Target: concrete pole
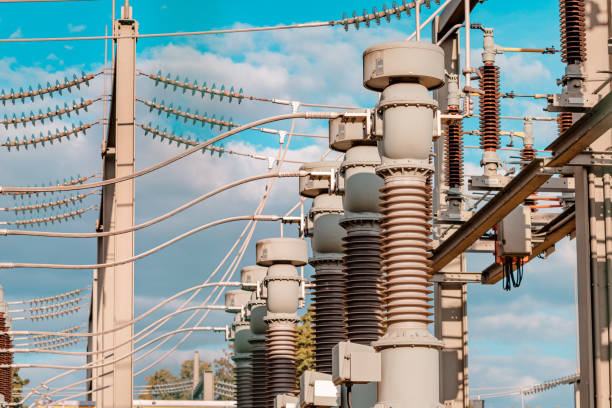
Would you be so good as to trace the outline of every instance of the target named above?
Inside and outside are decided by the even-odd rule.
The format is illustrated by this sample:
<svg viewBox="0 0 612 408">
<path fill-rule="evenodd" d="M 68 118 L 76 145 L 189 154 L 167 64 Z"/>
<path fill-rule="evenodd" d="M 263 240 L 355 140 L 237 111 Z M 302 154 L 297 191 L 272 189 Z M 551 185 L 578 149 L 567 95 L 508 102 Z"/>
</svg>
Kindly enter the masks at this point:
<svg viewBox="0 0 612 408">
<path fill-rule="evenodd" d="M 194 354 L 193 367 L 193 388 L 194 392 L 199 383 L 200 379 L 200 363 L 199 352 L 195 350 Z M 194 398 L 193 393 L 192 391 L 192 399 Z"/>
<path fill-rule="evenodd" d="M 204 372 L 203 383 L 203 401 L 215 401 L 214 384 L 214 374 L 208 371 Z"/>
<path fill-rule="evenodd" d="M 135 69 L 136 35 L 138 31 L 138 23 L 130 18 L 129 8 L 125 8 L 123 18 L 115 22 L 114 35 L 119 37 L 116 41 L 115 79 L 111 112 L 111 120 L 108 137 L 102 148 L 104 179 L 126 176 L 134 173 Z M 133 319 L 134 275 L 134 265 L 129 264 L 98 270 L 98 281 L 95 311 L 97 318 L 96 329 L 101 331 L 125 324 Z M 98 407 L 131 407 L 133 396 L 133 359 L 129 357 L 95 371 L 94 375 L 101 376 L 95 383 L 95 389 L 102 389 L 96 393 L 95 399 Z M 108 231 L 128 228 L 134 226 L 134 180 L 128 180 L 113 186 L 103 187 L 101 218 L 97 230 Z M 128 233 L 113 237 L 109 237 L 98 240 L 98 258 L 101 263 L 130 258 L 134 253 L 134 233 Z M 93 345 L 97 349 L 110 348 L 127 340 L 133 336 L 133 326 L 128 327 L 103 336 Z M 114 352 L 103 357 L 108 360 L 115 357 L 131 354 L 133 345 L 129 342 L 123 346 L 115 348 Z"/>
</svg>

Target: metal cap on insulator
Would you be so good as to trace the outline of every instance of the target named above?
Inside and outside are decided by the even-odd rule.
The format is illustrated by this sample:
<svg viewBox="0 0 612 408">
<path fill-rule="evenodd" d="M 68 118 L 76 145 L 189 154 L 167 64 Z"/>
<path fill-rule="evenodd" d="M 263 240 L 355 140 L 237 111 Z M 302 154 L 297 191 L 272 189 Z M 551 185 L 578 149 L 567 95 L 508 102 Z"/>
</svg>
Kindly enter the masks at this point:
<svg viewBox="0 0 612 408">
<path fill-rule="evenodd" d="M 377 146 L 357 146 L 350 149 L 346 152 L 344 160 L 341 165 L 340 172 L 344 179 L 344 186 L 343 207 L 348 216 L 353 216 L 348 213 L 370 213 L 374 216 L 378 216 L 380 209 L 380 203 L 379 190 L 384 186 L 384 182 L 382 178 L 376 174 L 375 168 L 381 164 L 381 158 Z"/>
<path fill-rule="evenodd" d="M 261 266 L 270 266 L 274 264 L 290 264 L 296 266 L 301 266 L 306 265 L 308 258 L 308 246 L 306 241 L 296 238 L 267 238 L 256 243 L 256 256 L 257 264 Z"/>
<path fill-rule="evenodd" d="M 226 292 L 225 297 L 225 301 L 226 311 L 230 313 L 240 313 L 243 307 L 247 305 L 251 297 L 251 292 L 243 290 L 237 289 L 239 290 L 233 290 Z"/>
<path fill-rule="evenodd" d="M 455 106 L 459 108 L 462 95 L 460 90 L 459 83 L 459 78 L 457 74 L 448 74 L 447 87 L 447 107 Z"/>
<path fill-rule="evenodd" d="M 356 109 L 346 112 L 337 118 L 329 120 L 329 145 L 331 149 L 343 152 L 355 146 L 364 145 L 376 145 L 376 141 L 370 138 L 371 126 L 371 117 L 372 113 L 370 109 Z"/>
<path fill-rule="evenodd" d="M 382 91 L 393 83 L 406 82 L 418 83 L 430 90 L 436 89 L 444 85 L 445 75 L 444 52 L 441 48 L 434 44 L 422 42 L 406 41 L 378 43 L 363 52 L 363 82 L 365 87 L 374 91 Z"/>
<path fill-rule="evenodd" d="M 242 290 L 250 291 L 254 291 L 257 289 L 256 284 L 263 281 L 267 273 L 267 268 L 257 265 L 253 265 L 242 268 L 241 272 L 241 276 Z"/>
<path fill-rule="evenodd" d="M 300 167 L 300 171 L 304 171 L 314 173 L 299 178 L 299 192 L 301 196 L 306 197 L 313 198 L 321 194 L 329 193 L 330 189 L 330 180 L 332 171 L 337 172 L 339 163 L 335 161 L 321 161 L 317 162 L 305 163 Z"/>
<path fill-rule="evenodd" d="M 494 28 L 483 28 L 483 48 L 482 59 L 483 63 L 487 64 L 488 63 L 493 64 L 495 61 L 496 55 L 503 53 L 503 49 L 495 44 L 494 39 Z"/>
</svg>

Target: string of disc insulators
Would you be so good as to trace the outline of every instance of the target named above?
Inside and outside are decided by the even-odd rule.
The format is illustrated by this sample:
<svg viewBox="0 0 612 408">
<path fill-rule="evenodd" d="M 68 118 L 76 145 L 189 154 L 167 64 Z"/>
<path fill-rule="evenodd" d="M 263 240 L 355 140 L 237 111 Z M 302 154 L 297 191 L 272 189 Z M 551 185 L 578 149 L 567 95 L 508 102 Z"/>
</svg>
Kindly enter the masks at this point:
<svg viewBox="0 0 612 408">
<path fill-rule="evenodd" d="M 181 136 L 181 137 L 168 133 L 166 129 L 160 131 L 159 127 L 154 128 L 150 125 L 138 124 L 136 125 L 140 127 L 145 131 L 145 135 L 152 134 L 155 140 L 155 136 L 159 136 L 162 143 L 166 139 L 170 145 L 174 141 L 177 146 L 184 145 L 186 149 L 190 146 L 195 146 L 203 142 L 202 141 L 196 140 L 192 140 L 190 136 L 186 138 Z M 254 154 L 246 153 L 225 149 L 223 144 L 221 147 L 210 145 L 201 149 L 203 153 L 208 150 L 213 156 L 216 151 L 220 157 L 225 153 L 231 155 L 235 155 L 245 157 L 249 157 L 254 159 L 267 161 L 273 165 L 277 158 Z M 304 163 L 300 161 L 283 160 L 288 163 Z"/>
<path fill-rule="evenodd" d="M 479 100 L 480 104 L 480 126 L 481 148 L 485 150 L 497 150 L 500 146 L 500 96 L 499 87 L 500 83 L 499 76 L 499 67 L 486 62 L 486 64 L 480 68 L 480 88 L 483 92 Z"/>
<path fill-rule="evenodd" d="M 86 339 L 82 337 L 81 338 L 67 339 L 60 339 L 42 342 L 28 343 L 22 344 L 18 344 L 14 346 L 15 348 L 20 347 L 31 347 L 38 348 L 46 350 L 55 350 L 68 347 L 76 344 Z"/>
<path fill-rule="evenodd" d="M 72 186 L 85 183 L 85 182 L 94 178 L 98 177 L 95 173 L 94 175 L 86 176 L 82 177 L 79 175 L 75 178 L 71 175 L 70 180 L 64 179 L 63 184 L 58 181 L 54 184 L 50 181 L 47 186 L 54 186 L 52 185 L 63 187 Z M 11 192 L 7 193 L 2 191 L 1 194 L 11 195 L 15 199 L 18 197 L 26 196 L 30 197 L 33 195 L 37 196 L 40 194 L 46 195 L 48 193 L 53 195 L 58 192 L 45 192 L 41 193 L 21 192 Z M 38 188 L 38 185 L 33 186 Z M 44 187 L 44 184 L 41 186 Z"/>
<path fill-rule="evenodd" d="M 585 0 L 560 0 L 559 4 L 560 12 L 561 41 L 562 49 L 562 60 L 564 63 L 573 64 L 585 62 L 587 57 L 586 50 L 585 10 Z"/>
<path fill-rule="evenodd" d="M 1 147 L 6 147 L 9 151 L 14 147 L 18 152 L 22 146 L 27 150 L 28 146 L 33 145 L 35 149 L 40 142 L 44 147 L 46 142 L 48 142 L 52 145 L 54 140 L 58 140 L 61 144 L 61 138 L 67 138 L 69 141 L 71 134 L 78 138 L 78 135 L 81 131 L 85 136 L 87 130 L 94 126 L 97 122 L 86 124 L 81 123 L 76 128 L 73 123 L 71 129 L 68 129 L 65 125 L 63 132 L 56 128 L 56 133 L 51 133 L 50 129 L 45 137 L 41 132 L 38 138 L 33 133 L 30 139 L 28 139 L 24 135 L 21 141 L 17 137 L 13 142 L 8 137 L 5 143 L 0 144 Z"/>
<path fill-rule="evenodd" d="M 57 311 L 65 308 L 69 308 L 74 306 L 80 303 L 85 297 L 79 297 L 77 298 L 71 299 L 61 302 L 42 306 L 32 307 L 26 309 L 16 310 L 11 310 L 10 313 L 29 313 L 32 315 L 38 315 L 47 313 L 51 311 Z"/>
<path fill-rule="evenodd" d="M 61 95 L 64 90 L 71 92 L 72 88 L 76 86 L 79 90 L 82 83 L 89 87 L 89 82 L 97 76 L 103 73 L 102 71 L 94 74 L 88 74 L 82 73 L 80 77 L 75 74 L 74 73 L 72 81 L 65 77 L 63 83 L 60 83 L 58 79 L 54 85 L 48 82 L 46 88 L 43 88 L 39 83 L 37 90 L 33 90 L 30 85 L 26 92 L 21 86 L 18 93 L 11 89 L 9 94 L 3 88 L 0 95 L 0 101 L 5 105 L 7 101 L 11 101 L 14 105 L 16 100 L 20 100 L 24 104 L 27 98 L 33 102 L 38 95 L 44 101 L 44 95 L 48 94 L 51 98 L 55 92 Z"/>
<path fill-rule="evenodd" d="M 8 305 L 17 305 L 21 304 L 38 305 L 47 304 L 55 302 L 62 301 L 79 296 L 83 292 L 90 290 L 90 287 L 85 287 L 68 292 L 48 297 L 20 301 L 16 301 L 8 302 Z"/>
<path fill-rule="evenodd" d="M 529 387 L 521 392 L 526 395 L 533 394 L 549 390 L 558 386 L 568 384 L 572 384 L 577 382 L 580 380 L 580 376 L 577 374 L 569 376 L 549 381 Z"/>
<path fill-rule="evenodd" d="M 411 2 L 409 3 L 405 0 L 403 0 L 399 6 L 395 0 L 392 4 L 392 8 L 388 9 L 386 5 L 383 4 L 382 11 L 378 11 L 376 7 L 373 8 L 372 13 L 369 13 L 364 9 L 361 15 L 358 15 L 356 11 L 353 11 L 352 17 L 350 19 L 345 12 L 342 20 L 334 21 L 334 25 L 343 25 L 347 32 L 350 25 L 354 24 L 356 29 L 358 30 L 361 23 L 365 24 L 367 28 L 370 27 L 370 23 L 374 21 L 379 25 L 382 19 L 386 19 L 388 23 L 391 21 L 391 17 L 395 17 L 399 20 L 401 17 L 401 13 L 404 12 L 410 17 L 410 10 L 417 7 L 417 2 Z M 431 8 L 432 0 L 423 0 L 418 3 L 424 4 L 427 8 Z M 440 4 L 439 0 L 433 0 L 436 4 Z"/>
<path fill-rule="evenodd" d="M 33 211 L 40 212 L 40 210 L 47 211 L 53 208 L 58 207 L 64 206 L 75 205 L 80 202 L 81 204 L 85 198 L 91 195 L 98 194 L 95 190 L 94 192 L 80 194 L 54 201 L 49 202 L 39 203 L 28 205 L 23 205 L 14 207 L 6 208 L 0 208 L 0 211 L 8 211 L 18 213 L 24 213 L 28 212 L 33 213 Z"/>
<path fill-rule="evenodd" d="M 207 113 L 201 114 L 196 110 L 193 114 L 188 107 L 184 112 L 180 106 L 174 107 L 172 103 L 166 106 L 163 99 L 159 104 L 155 98 L 151 101 L 144 100 L 137 98 L 136 100 L 148 107 L 150 112 L 157 109 L 159 117 L 162 113 L 166 113 L 167 118 L 173 115 L 178 119 L 182 117 L 185 124 L 190 120 L 194 123 L 201 122 L 203 128 L 206 122 L 211 125 L 211 130 L 214 130 L 214 126 L 217 125 L 221 131 L 225 128 L 229 129 L 243 126 L 240 124 L 232 122 L 232 117 L 227 122 L 222 115 L 221 119 L 216 119 L 216 115 L 209 117 Z M 256 127 L 250 129 L 264 133 L 281 135 L 290 135 L 317 138 L 323 138 L 327 139 L 327 136 L 299 133 L 293 132 L 293 133 L 275 129 Z"/>
<path fill-rule="evenodd" d="M 463 142 L 462 119 L 452 119 L 447 122 L 447 128 L 446 145 L 447 149 L 445 162 L 448 180 L 447 181 L 450 188 L 460 188 L 463 184 L 463 173 L 464 167 L 463 154 Z M 450 106 L 447 113 L 454 115 L 459 113 L 459 106 Z"/>
<path fill-rule="evenodd" d="M 29 320 L 33 321 L 48 320 L 58 318 L 72 314 L 76 313 L 84 307 L 84 305 L 78 305 L 71 308 L 55 312 L 51 312 L 49 313 L 29 316 L 17 317 L 11 319 L 15 321 L 22 320 Z"/>
<path fill-rule="evenodd" d="M 38 120 L 43 124 L 46 119 L 52 122 L 57 118 L 62 119 L 63 114 L 69 117 L 72 112 L 78 113 L 82 109 L 88 112 L 88 106 L 89 106 L 98 101 L 102 100 L 102 96 L 97 98 L 89 100 L 85 100 L 81 98 L 80 102 L 74 101 L 70 106 L 65 102 L 63 109 L 56 105 L 55 111 L 51 111 L 51 108 L 47 108 L 47 112 L 45 114 L 41 109 L 36 115 L 32 110 L 27 117 L 23 112 L 19 118 L 14 113 L 12 118 L 7 117 L 7 115 L 4 115 L 4 120 L 0 122 L 7 130 L 11 124 L 16 128 L 21 124 L 26 128 L 26 124 L 31 122 L 34 126 Z"/>
<path fill-rule="evenodd" d="M 78 209 L 67 213 L 36 219 L 19 220 L 13 221 L 8 221 L 0 223 L 0 225 L 16 225 L 17 227 L 26 226 L 40 225 L 44 224 L 46 225 L 49 223 L 53 224 L 56 222 L 60 223 L 63 221 L 67 221 L 71 219 L 75 220 L 77 216 L 81 217 L 84 213 L 98 209 L 98 206 L 94 206 Z"/>
<path fill-rule="evenodd" d="M 68 334 L 75 333 L 85 326 L 80 325 L 78 326 L 72 327 L 61 331 L 56 334 L 43 335 L 31 336 L 15 338 L 14 340 L 20 340 L 35 341 L 33 342 L 39 341 L 48 340 L 56 338 L 65 339 L 66 337 L 60 335 L 63 334 Z"/>
</svg>

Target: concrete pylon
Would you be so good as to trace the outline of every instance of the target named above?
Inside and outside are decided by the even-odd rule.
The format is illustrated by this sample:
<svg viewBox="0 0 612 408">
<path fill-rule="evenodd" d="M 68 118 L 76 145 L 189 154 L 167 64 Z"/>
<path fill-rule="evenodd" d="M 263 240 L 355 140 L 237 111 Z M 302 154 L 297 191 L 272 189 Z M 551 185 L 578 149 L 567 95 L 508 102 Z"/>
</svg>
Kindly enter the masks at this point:
<svg viewBox="0 0 612 408">
<path fill-rule="evenodd" d="M 387 333 L 373 345 L 381 355 L 381 379 L 378 390 L 379 405 L 397 408 L 412 408 L 435 407 L 439 405 L 439 353 L 443 343 L 429 333 L 431 289 L 429 260 L 431 204 L 427 190 L 427 178 L 434 171 L 429 162 L 433 136 L 433 119 L 437 104 L 428 93 L 444 84 L 444 52 L 440 47 L 426 42 L 386 42 L 371 47 L 364 52 L 364 87 L 382 93 L 380 101 L 376 108 L 383 121 L 383 138 L 379 145 L 382 163 L 376 170 L 385 182 L 381 197 L 383 269 L 385 277 L 385 306 L 388 326 Z"/>
</svg>

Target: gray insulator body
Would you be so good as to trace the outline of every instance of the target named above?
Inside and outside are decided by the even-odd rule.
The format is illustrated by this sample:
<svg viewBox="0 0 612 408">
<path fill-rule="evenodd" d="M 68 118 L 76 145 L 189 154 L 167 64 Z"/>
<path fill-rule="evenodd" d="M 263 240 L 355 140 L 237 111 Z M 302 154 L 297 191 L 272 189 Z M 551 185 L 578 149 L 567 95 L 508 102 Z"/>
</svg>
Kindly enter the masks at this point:
<svg viewBox="0 0 612 408">
<path fill-rule="evenodd" d="M 250 305 L 250 325 L 252 336 L 249 341 L 252 346 L 251 359 L 252 370 L 251 393 L 252 406 L 255 408 L 261 408 L 267 406 L 267 400 L 268 396 L 267 391 L 268 382 L 266 350 L 266 335 L 268 328 L 267 323 L 263 320 L 267 312 L 267 308 L 264 302 L 258 302 Z"/>
<path fill-rule="evenodd" d="M 265 282 L 267 289 L 267 301 L 268 317 L 272 314 L 294 314 L 297 312 L 300 293 L 300 278 L 295 266 L 288 264 L 274 264 L 269 267 L 267 276 Z"/>
<path fill-rule="evenodd" d="M 383 138 L 379 145 L 383 163 L 376 171 L 386 182 L 381 194 L 382 208 L 382 250 L 387 333 L 372 345 L 381 353 L 382 371 L 378 401 L 385 406 L 408 408 L 439 407 L 439 350 L 442 345 L 427 329 L 431 314 L 430 309 L 430 225 L 431 207 L 426 183 L 431 171 L 429 160 L 433 135 L 433 117 L 437 106 L 427 92 L 444 84 L 444 54 L 442 49 L 432 44 L 404 42 L 400 43 L 387 43 L 369 48 L 364 54 L 364 82 L 366 87 L 383 92 L 378 108 L 384 119 Z"/>
<path fill-rule="evenodd" d="M 346 152 L 345 157 L 340 169 L 344 178 L 345 192 L 343 198 L 343 205 L 345 213 L 369 213 L 376 217 L 380 210 L 380 201 L 378 193 L 379 189 L 384 185 L 383 179 L 376 174 L 375 168 L 382 163 L 377 146 L 354 146 Z"/>
<path fill-rule="evenodd" d="M 253 346 L 250 341 L 253 337 L 250 326 L 247 322 L 240 322 L 240 324 L 234 326 L 235 333 L 234 346 L 234 354 L 233 359 L 236 365 L 234 369 L 237 386 L 237 404 L 239 408 L 246 407 L 253 407 L 252 394 L 252 368 L 251 361 Z"/>
<path fill-rule="evenodd" d="M 491 28 L 485 28 L 483 36 L 483 48 L 482 59 L 483 63 L 494 63 L 497 55 L 501 51 L 494 41 L 494 30 Z"/>
<path fill-rule="evenodd" d="M 528 119 L 524 121 L 524 132 L 523 145 L 528 145 L 533 146 L 534 144 L 533 127 L 533 121 L 530 119 Z"/>
<path fill-rule="evenodd" d="M 341 245 L 342 239 L 345 234 L 344 230 L 340 227 L 339 222 L 343 214 L 342 201 L 342 197 L 336 195 L 322 194 L 314 198 L 312 207 L 309 213 L 309 217 L 312 222 L 311 239 L 311 246 L 315 256 L 326 254 L 338 254 L 342 252 L 342 247 Z"/>
</svg>

